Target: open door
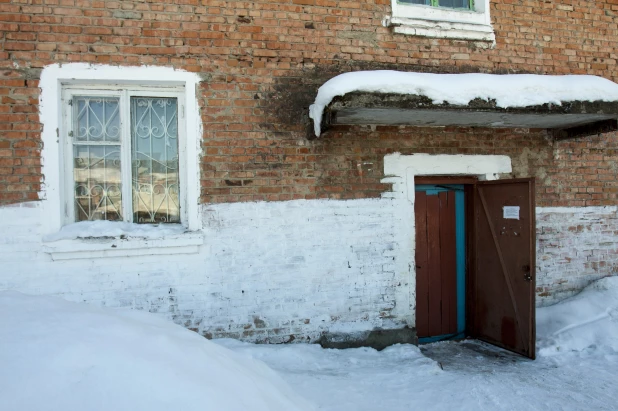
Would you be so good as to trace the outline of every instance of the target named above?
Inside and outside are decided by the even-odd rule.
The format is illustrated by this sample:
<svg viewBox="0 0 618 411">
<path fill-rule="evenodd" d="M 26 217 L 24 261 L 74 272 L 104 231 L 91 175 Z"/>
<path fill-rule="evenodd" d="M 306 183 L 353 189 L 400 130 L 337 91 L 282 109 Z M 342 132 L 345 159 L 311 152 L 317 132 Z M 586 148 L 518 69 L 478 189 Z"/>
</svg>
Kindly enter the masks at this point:
<svg viewBox="0 0 618 411">
<path fill-rule="evenodd" d="M 474 246 L 472 269 L 469 277 L 470 303 L 470 335 L 533 359 L 535 359 L 535 245 L 535 205 L 534 196 L 535 188 L 533 179 L 513 179 L 506 180 L 479 182 L 475 185 L 474 192 L 473 238 Z"/>
</svg>

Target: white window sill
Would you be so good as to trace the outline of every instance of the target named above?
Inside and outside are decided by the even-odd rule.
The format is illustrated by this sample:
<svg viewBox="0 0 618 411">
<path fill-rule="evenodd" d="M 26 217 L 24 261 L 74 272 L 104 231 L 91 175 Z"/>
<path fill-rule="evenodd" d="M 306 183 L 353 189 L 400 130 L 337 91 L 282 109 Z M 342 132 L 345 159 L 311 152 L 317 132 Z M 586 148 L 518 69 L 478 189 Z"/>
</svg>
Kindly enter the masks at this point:
<svg viewBox="0 0 618 411">
<path fill-rule="evenodd" d="M 124 223 L 96 222 L 97 226 L 84 226 L 84 223 L 78 223 L 66 226 L 58 233 L 46 236 L 43 240 L 43 250 L 51 255 L 53 261 L 61 260 L 118 257 L 181 254 L 197 254 L 204 241 L 203 232 L 186 232 L 182 226 L 171 227 L 171 225 L 157 227 L 155 226 L 147 227 Z"/>
<path fill-rule="evenodd" d="M 386 27 L 392 27 L 395 33 L 435 38 L 459 39 L 490 42 L 495 45 L 495 36 L 492 28 L 490 24 L 482 24 L 458 22 L 429 20 L 416 18 L 392 17 L 387 16 L 382 23 Z"/>
</svg>

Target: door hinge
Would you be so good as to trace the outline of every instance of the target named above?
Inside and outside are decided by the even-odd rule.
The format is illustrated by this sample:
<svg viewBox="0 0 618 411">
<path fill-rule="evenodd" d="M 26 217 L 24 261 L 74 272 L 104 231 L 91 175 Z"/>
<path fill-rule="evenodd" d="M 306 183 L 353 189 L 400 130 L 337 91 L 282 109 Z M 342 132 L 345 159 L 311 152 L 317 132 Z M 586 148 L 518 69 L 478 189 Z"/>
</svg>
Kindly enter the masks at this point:
<svg viewBox="0 0 618 411">
<path fill-rule="evenodd" d="M 70 106 L 72 106 L 72 101 L 73 103 L 72 99 L 71 99 L 67 101 L 67 104 Z"/>
<path fill-rule="evenodd" d="M 183 120 L 185 117 L 185 107 L 183 104 L 181 107 L 181 113 Z"/>
</svg>

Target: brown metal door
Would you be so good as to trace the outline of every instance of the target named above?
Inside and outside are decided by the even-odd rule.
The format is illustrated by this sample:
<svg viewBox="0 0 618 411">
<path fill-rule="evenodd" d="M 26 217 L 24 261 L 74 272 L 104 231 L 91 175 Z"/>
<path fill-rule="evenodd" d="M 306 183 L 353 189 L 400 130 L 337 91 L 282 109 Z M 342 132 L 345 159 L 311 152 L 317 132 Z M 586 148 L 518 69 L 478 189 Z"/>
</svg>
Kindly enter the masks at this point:
<svg viewBox="0 0 618 411">
<path fill-rule="evenodd" d="M 457 289 L 455 219 L 455 195 L 453 191 L 436 193 L 428 195 L 423 191 L 416 191 L 415 203 L 416 243 L 415 255 L 416 261 L 416 320 L 417 334 L 418 338 L 453 334 L 457 332 L 457 317 L 456 294 Z"/>
<path fill-rule="evenodd" d="M 514 179 L 485 182 L 478 182 L 475 187 L 474 204 L 474 270 L 470 279 L 472 324 L 470 335 L 531 358 L 535 358 L 535 226 L 534 179 Z"/>
</svg>

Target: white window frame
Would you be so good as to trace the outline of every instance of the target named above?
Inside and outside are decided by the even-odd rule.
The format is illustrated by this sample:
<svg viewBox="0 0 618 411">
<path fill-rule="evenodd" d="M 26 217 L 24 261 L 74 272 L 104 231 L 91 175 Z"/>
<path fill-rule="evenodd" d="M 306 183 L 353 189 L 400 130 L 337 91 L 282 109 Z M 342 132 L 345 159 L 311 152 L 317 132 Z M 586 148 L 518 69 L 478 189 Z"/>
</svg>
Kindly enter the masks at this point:
<svg viewBox="0 0 618 411">
<path fill-rule="evenodd" d="M 74 127 L 73 110 L 71 105 L 74 96 L 119 97 L 120 132 L 121 176 L 122 215 L 125 222 L 133 222 L 132 165 L 132 139 L 130 127 L 130 97 L 176 98 L 178 103 L 177 108 L 178 133 L 179 183 L 180 223 L 187 221 L 188 217 L 186 211 L 186 178 L 186 162 L 187 154 L 185 137 L 186 133 L 184 98 L 184 92 L 182 88 L 159 87 L 96 85 L 91 86 L 71 84 L 63 85 L 62 93 L 63 123 L 60 135 L 64 140 L 62 156 L 64 167 L 65 184 L 64 212 L 65 224 L 75 223 L 75 191 L 67 188 L 74 188 L 74 163 L 73 159 L 74 143 L 71 133 L 75 133 Z"/>
<path fill-rule="evenodd" d="M 404 3 L 397 0 L 391 0 L 392 8 L 392 16 L 387 16 L 383 22 L 385 26 L 393 26 L 396 33 L 437 38 L 449 38 L 492 42 L 492 47 L 495 43 L 495 37 L 490 18 L 490 0 L 474 0 L 474 10 L 459 9 Z"/>
<path fill-rule="evenodd" d="M 73 186 L 67 183 L 68 174 L 66 170 L 67 161 L 72 161 L 65 158 L 66 140 L 62 134 L 67 130 L 66 120 L 63 116 L 63 89 L 92 87 L 99 89 L 121 89 L 125 88 L 151 90 L 157 95 L 156 90 L 172 89 L 176 92 L 181 90 L 181 98 L 178 102 L 179 110 L 184 106 L 184 122 L 178 125 L 186 130 L 179 139 L 179 164 L 181 168 L 180 183 L 182 219 L 181 224 L 189 231 L 201 231 L 199 169 L 201 126 L 196 90 L 201 79 L 197 74 L 177 70 L 167 67 L 151 67 L 147 66 L 123 67 L 78 63 L 56 64 L 45 67 L 42 72 L 40 83 L 41 93 L 39 98 L 40 120 L 43 125 L 42 171 L 45 180 L 39 195 L 42 201 L 41 235 L 53 235 L 59 232 L 63 226 L 72 223 L 65 211 L 67 198 L 72 198 Z M 72 160 L 72 148 L 69 152 Z"/>
</svg>

